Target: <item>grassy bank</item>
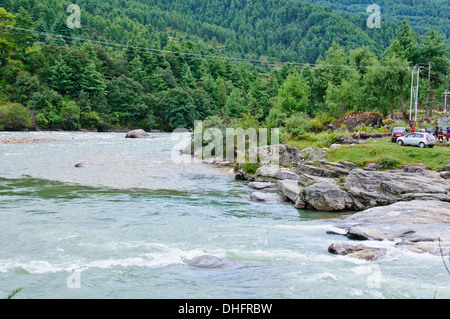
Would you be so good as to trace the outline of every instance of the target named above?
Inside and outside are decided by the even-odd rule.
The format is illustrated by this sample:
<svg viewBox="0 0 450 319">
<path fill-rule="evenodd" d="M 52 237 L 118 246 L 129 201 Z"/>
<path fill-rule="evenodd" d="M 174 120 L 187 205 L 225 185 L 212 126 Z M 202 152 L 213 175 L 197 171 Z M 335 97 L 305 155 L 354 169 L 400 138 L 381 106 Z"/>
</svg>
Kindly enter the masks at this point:
<svg viewBox="0 0 450 319">
<path fill-rule="evenodd" d="M 434 170 L 441 170 L 446 164 L 450 164 L 450 147 L 445 147 L 423 148 L 408 146 L 400 146 L 390 141 L 390 138 L 373 141 L 369 140 L 367 143 L 359 145 L 343 145 L 327 152 L 327 158 L 331 161 L 335 162 L 347 160 L 356 163 L 358 167 L 362 167 L 371 162 L 381 164 L 385 169 L 399 167 L 404 164 L 423 164 L 427 167 Z"/>
</svg>

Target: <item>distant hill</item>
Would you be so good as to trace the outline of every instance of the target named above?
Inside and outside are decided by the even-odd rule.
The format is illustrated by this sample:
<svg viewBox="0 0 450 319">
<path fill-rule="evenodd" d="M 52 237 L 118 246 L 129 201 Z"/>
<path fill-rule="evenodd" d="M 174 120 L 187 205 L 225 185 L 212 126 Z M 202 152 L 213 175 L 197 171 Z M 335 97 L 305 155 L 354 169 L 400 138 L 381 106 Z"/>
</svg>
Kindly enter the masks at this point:
<svg viewBox="0 0 450 319">
<path fill-rule="evenodd" d="M 400 22 L 408 18 L 410 24 L 418 33 L 423 35 L 428 28 L 433 28 L 441 34 L 445 34 L 447 38 L 447 43 L 450 43 L 450 1 L 446 0 L 381 0 L 376 1 L 370 0 L 335 0 L 331 1 L 323 0 L 304 0 L 302 1 L 330 7 L 335 11 L 350 13 L 367 17 L 368 15 L 366 10 L 369 5 L 375 3 L 381 7 L 382 19 L 384 21 Z"/>
<path fill-rule="evenodd" d="M 182 36 L 193 40 L 198 39 L 218 49 L 220 53 L 239 57 L 258 58 L 262 57 L 286 61 L 315 63 L 318 57 L 323 56 L 334 41 L 348 50 L 367 45 L 374 53 L 379 54 L 388 46 L 393 38 L 396 27 L 392 25 L 386 26 L 382 33 L 367 29 L 365 19 L 358 16 L 335 12 L 328 8 L 304 2 L 295 2 L 283 0 L 122 0 L 79 0 L 75 2 L 81 7 L 83 29 L 93 38 L 125 44 L 132 40 L 136 42 L 160 42 L 164 48 L 167 37 Z M 67 28 L 61 27 L 67 17 L 66 8 L 72 2 L 51 0 L 4 0 L 6 9 L 17 13 L 20 7 L 27 9 L 39 23 L 36 28 L 40 31 L 69 33 Z"/>
</svg>

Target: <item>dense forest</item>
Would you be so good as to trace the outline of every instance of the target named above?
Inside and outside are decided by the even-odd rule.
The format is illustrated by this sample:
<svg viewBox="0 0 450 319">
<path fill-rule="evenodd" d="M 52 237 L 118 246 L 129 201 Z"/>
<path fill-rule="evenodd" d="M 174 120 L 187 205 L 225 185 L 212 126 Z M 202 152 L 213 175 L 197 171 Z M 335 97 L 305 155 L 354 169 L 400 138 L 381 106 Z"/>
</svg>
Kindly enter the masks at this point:
<svg viewBox="0 0 450 319">
<path fill-rule="evenodd" d="M 448 83 L 449 62 L 445 36 L 431 29 L 420 35 L 406 22 L 385 24 L 383 30 L 367 29 L 364 17 L 334 12 L 329 8 L 298 1 L 272 0 L 149 0 L 77 0 L 81 10 L 81 28 L 69 29 L 67 23 L 69 1 L 55 0 L 4 0 L 0 11 L 0 129 L 17 130 L 33 128 L 75 130 L 82 128 L 103 131 L 126 128 L 160 129 L 169 131 L 181 127 L 192 128 L 194 120 L 208 119 L 212 122 L 254 122 L 268 126 L 285 126 L 294 131 L 307 118 L 331 119 L 353 110 L 376 111 L 385 114 L 409 109 L 411 73 L 407 68 L 417 65 L 423 66 L 421 81 L 421 104 L 429 111 L 438 107 Z"/>
<path fill-rule="evenodd" d="M 369 5 L 375 3 L 380 6 L 383 21 L 401 22 L 408 19 L 411 26 L 420 34 L 424 35 L 429 28 L 433 28 L 440 33 L 444 34 L 447 38 L 447 43 L 449 43 L 450 37 L 450 2 L 446 0 L 381 0 L 375 2 L 372 0 L 341 0 L 337 1 L 321 0 L 306 0 L 304 1 L 330 7 L 334 10 L 340 12 L 345 12 L 364 16 L 368 15 L 366 10 Z"/>
</svg>

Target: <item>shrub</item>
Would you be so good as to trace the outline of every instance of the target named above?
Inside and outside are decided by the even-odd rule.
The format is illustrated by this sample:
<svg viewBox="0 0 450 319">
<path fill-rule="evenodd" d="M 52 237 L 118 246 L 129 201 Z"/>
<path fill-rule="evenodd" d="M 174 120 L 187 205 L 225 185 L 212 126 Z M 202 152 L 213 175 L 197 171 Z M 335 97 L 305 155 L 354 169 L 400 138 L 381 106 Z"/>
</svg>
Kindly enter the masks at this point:
<svg viewBox="0 0 450 319">
<path fill-rule="evenodd" d="M 0 122 L 5 130 L 18 131 L 29 129 L 33 126 L 33 121 L 32 117 L 27 108 L 19 104 L 12 104 L 3 108 L 3 110 Z"/>
<path fill-rule="evenodd" d="M 76 103 L 72 101 L 68 101 L 70 102 L 63 102 L 63 105 L 60 111 L 61 122 L 63 130 L 78 130 L 80 127 L 80 110 Z"/>
<path fill-rule="evenodd" d="M 390 169 L 397 168 L 400 166 L 400 162 L 396 159 L 389 157 L 382 157 L 381 159 L 380 157 L 379 164 L 381 165 L 382 169 Z"/>
<path fill-rule="evenodd" d="M 242 170 L 243 168 L 244 172 L 251 174 L 255 174 L 257 170 L 260 166 L 260 164 L 258 163 L 243 163 L 242 166 Z"/>
<path fill-rule="evenodd" d="M 307 114 L 306 114 L 302 112 L 298 112 L 300 113 L 295 113 L 285 120 L 285 126 L 287 131 L 292 137 L 297 138 L 301 136 L 309 130 L 311 126 L 310 119 Z"/>
</svg>

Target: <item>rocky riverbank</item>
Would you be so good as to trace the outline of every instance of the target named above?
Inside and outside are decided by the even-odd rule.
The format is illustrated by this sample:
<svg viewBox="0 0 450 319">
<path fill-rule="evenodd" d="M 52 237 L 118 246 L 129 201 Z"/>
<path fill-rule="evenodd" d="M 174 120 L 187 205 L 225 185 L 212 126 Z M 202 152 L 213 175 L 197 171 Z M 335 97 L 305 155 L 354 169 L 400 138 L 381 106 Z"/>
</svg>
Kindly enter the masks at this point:
<svg viewBox="0 0 450 319">
<path fill-rule="evenodd" d="M 260 187 L 259 182 L 276 184 L 277 194 L 286 200 L 293 202 L 296 208 L 326 211 L 346 211 L 350 210 L 359 211 L 378 206 L 384 206 L 399 202 L 417 200 L 437 200 L 450 203 L 450 165 L 441 173 L 429 170 L 420 165 L 405 165 L 400 169 L 381 171 L 379 165 L 370 164 L 362 169 L 350 162 L 333 163 L 318 159 L 311 161 L 309 150 L 307 156 L 296 148 L 284 145 L 278 145 L 280 166 L 271 164 L 267 156 L 261 156 L 261 164 L 254 173 L 246 172 L 242 166 L 235 169 L 235 178 L 253 182 L 250 186 L 256 188 Z M 261 154 L 272 154 L 264 149 Z"/>
<path fill-rule="evenodd" d="M 235 178 L 245 180 L 248 186 L 255 189 L 250 199 L 264 201 L 285 200 L 293 203 L 296 208 L 330 212 L 351 211 L 359 212 L 338 221 L 335 226 L 343 230 L 336 233 L 347 237 L 347 242 L 337 242 L 330 245 L 329 252 L 336 254 L 345 254 L 370 261 L 387 253 L 384 248 L 369 247 L 359 242 L 355 244 L 348 240 L 384 240 L 395 241 L 394 247 L 418 252 L 441 253 L 438 238 L 450 245 L 450 233 L 448 229 L 450 221 L 450 164 L 441 173 L 430 170 L 421 165 L 406 165 L 394 170 L 381 170 L 380 165 L 370 164 L 361 169 L 351 162 L 334 163 L 325 161 L 322 152 L 307 150 L 301 151 L 297 148 L 285 145 L 278 145 L 248 150 L 260 154 L 260 166 L 253 172 L 246 171 L 243 165 L 235 166 Z M 275 146 L 278 150 L 280 166 L 271 164 L 271 158 Z"/>
</svg>

